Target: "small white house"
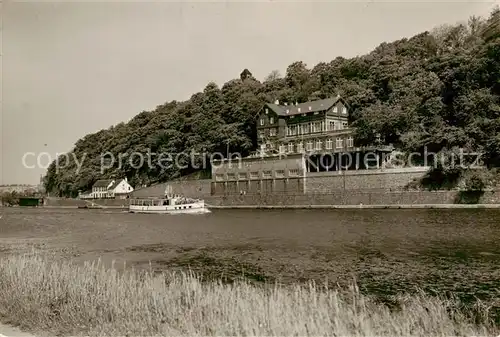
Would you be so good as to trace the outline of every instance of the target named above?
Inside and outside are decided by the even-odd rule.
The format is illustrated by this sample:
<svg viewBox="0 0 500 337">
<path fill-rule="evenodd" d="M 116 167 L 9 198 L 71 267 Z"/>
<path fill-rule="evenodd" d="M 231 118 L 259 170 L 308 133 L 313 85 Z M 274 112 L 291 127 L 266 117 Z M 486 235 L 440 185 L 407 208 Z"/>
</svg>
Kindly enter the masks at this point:
<svg viewBox="0 0 500 337">
<path fill-rule="evenodd" d="M 92 191 L 89 196 L 94 199 L 115 198 L 120 198 L 124 199 L 134 190 L 132 186 L 128 183 L 127 178 L 122 179 L 110 179 L 98 180 L 92 187 Z"/>
</svg>

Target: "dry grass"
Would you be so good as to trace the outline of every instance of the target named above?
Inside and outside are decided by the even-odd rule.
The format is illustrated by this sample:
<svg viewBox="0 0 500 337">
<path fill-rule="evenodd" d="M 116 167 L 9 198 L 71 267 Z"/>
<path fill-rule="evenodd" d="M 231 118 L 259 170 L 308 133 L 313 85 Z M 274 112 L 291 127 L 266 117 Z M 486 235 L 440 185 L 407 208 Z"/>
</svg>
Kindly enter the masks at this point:
<svg viewBox="0 0 500 337">
<path fill-rule="evenodd" d="M 416 335 L 465 336 L 490 335 L 495 332 L 493 326 L 485 323 L 473 324 L 461 314 L 453 310 L 454 303 L 417 295 L 402 300 L 400 309 L 392 311 L 360 294 L 356 287 L 344 292 L 327 290 L 312 284 L 308 287 L 256 287 L 244 282 L 229 285 L 213 282 L 201 282 L 199 278 L 188 274 L 159 274 L 130 272 L 119 273 L 113 269 L 107 269 L 98 263 L 77 266 L 67 262 L 53 262 L 50 258 L 35 254 L 8 257 L 0 261 L 0 313 L 4 318 L 33 330 L 79 335 L 121 336 L 183 335 L 283 335 L 308 336 L 331 335 L 368 336 L 380 335 L 403 336 Z"/>
</svg>

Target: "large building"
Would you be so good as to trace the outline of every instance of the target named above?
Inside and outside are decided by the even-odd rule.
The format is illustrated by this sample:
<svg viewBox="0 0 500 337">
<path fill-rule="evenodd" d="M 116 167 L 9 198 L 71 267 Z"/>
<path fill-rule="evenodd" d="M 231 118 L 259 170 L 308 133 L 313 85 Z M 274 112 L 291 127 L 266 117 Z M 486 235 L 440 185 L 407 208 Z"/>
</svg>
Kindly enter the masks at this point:
<svg viewBox="0 0 500 337">
<path fill-rule="evenodd" d="M 279 105 L 278 100 L 273 104 L 267 103 L 259 114 L 257 125 L 259 151 L 266 153 L 289 153 L 346 151 L 354 148 L 353 130 L 349 126 L 348 118 L 349 113 L 346 102 L 340 97 L 297 104 L 287 104 Z"/>
<path fill-rule="evenodd" d="M 379 169 L 387 158 L 386 154 L 393 150 L 389 147 L 354 147 L 354 129 L 349 126 L 349 109 L 345 101 L 339 97 L 292 105 L 275 103 L 267 103 L 258 114 L 256 125 L 258 136 L 258 153 L 248 158 L 216 161 L 212 162 L 212 195 L 244 193 L 266 193 L 270 192 L 289 193 L 301 193 L 305 191 L 305 180 L 309 174 L 333 171 L 339 173 L 351 170 Z"/>
<path fill-rule="evenodd" d="M 366 148 L 355 147 L 354 140 L 354 129 L 349 126 L 349 109 L 347 104 L 339 95 L 337 97 L 290 105 L 286 103 L 280 105 L 278 101 L 273 104 L 267 103 L 259 113 L 257 124 L 258 142 L 258 151 L 261 156 L 281 154 L 295 154 L 299 153 L 306 154 L 310 159 L 307 163 L 315 163 L 312 169 L 309 165 L 309 170 L 324 171 L 346 169 L 363 169 L 377 167 L 381 164 L 381 154 L 393 151 L 388 147 Z M 369 164 L 365 159 L 367 152 L 374 156 Z"/>
</svg>

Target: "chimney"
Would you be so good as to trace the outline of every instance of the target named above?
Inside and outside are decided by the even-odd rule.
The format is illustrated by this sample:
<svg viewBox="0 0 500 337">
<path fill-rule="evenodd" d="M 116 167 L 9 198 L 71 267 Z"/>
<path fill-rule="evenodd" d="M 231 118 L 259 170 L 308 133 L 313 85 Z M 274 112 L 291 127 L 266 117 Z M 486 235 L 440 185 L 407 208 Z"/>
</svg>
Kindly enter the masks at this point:
<svg viewBox="0 0 500 337">
<path fill-rule="evenodd" d="M 310 107 L 309 105 L 309 111 L 313 110 L 312 109 L 311 105 Z"/>
<path fill-rule="evenodd" d="M 299 114 L 301 112 L 301 108 L 299 106 L 298 110 Z"/>
</svg>

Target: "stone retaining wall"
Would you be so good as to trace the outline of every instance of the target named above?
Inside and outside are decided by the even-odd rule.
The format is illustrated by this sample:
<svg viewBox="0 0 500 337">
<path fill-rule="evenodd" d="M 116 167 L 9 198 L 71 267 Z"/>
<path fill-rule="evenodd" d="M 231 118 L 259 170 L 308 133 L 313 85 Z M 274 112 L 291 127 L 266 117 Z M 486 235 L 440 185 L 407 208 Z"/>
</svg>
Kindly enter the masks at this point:
<svg viewBox="0 0 500 337">
<path fill-rule="evenodd" d="M 179 194 L 187 197 L 196 198 L 205 198 L 211 196 L 211 179 L 202 179 L 198 180 L 176 180 L 165 183 L 163 183 L 148 187 L 135 190 L 131 194 L 131 198 L 163 197 L 167 185 L 170 185 L 174 194 Z"/>
<path fill-rule="evenodd" d="M 332 193 L 291 195 L 289 194 L 270 194 L 262 195 L 258 194 L 248 195 L 236 195 L 206 198 L 205 202 L 210 205 L 217 206 L 270 206 L 293 205 L 307 206 L 316 205 L 386 205 L 439 204 L 500 204 L 500 191 L 492 191 L 481 193 L 471 193 L 456 191 L 397 191 L 375 190 L 369 191 L 339 190 Z"/>
</svg>

